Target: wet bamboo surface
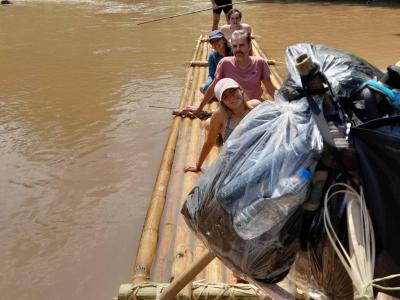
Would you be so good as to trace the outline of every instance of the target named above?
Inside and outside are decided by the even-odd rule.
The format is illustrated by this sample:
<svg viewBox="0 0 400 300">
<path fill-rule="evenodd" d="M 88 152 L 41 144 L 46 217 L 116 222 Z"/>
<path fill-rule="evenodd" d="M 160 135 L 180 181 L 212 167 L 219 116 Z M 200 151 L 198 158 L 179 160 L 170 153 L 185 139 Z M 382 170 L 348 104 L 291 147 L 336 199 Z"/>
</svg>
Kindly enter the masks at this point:
<svg viewBox="0 0 400 300">
<path fill-rule="evenodd" d="M 152 194 L 136 257 L 131 284 L 143 284 L 147 282 L 168 283 L 183 272 L 190 264 L 204 252 L 205 246 L 190 231 L 180 213 L 180 209 L 188 194 L 200 178 L 203 173 L 183 172 L 183 167 L 187 164 L 192 164 L 196 162 L 205 138 L 204 122 L 197 119 L 175 117 L 172 122 L 171 132 L 166 145 L 158 176 Z M 188 63 L 186 79 L 179 105 L 180 109 L 190 105 L 199 105 L 203 96 L 198 89 L 207 76 L 208 69 L 205 63 L 211 50 L 210 46 L 206 39 L 200 37 L 198 41 L 192 60 Z M 215 259 L 194 279 L 201 282 L 218 284 L 225 283 L 230 284 L 235 283 L 235 279 L 231 271 L 226 268 L 219 259 Z M 215 146 L 204 163 L 203 169 L 207 168 L 218 155 L 220 148 Z M 270 66 L 272 73 L 272 80 L 279 84 L 282 80 L 273 66 Z M 190 283 L 180 294 L 184 298 L 190 298 L 192 287 Z M 253 40 L 253 54 L 265 56 L 255 40 Z M 212 111 L 217 109 L 217 102 L 212 102 L 205 107 L 206 110 Z M 271 98 L 265 94 L 263 98 Z"/>
</svg>

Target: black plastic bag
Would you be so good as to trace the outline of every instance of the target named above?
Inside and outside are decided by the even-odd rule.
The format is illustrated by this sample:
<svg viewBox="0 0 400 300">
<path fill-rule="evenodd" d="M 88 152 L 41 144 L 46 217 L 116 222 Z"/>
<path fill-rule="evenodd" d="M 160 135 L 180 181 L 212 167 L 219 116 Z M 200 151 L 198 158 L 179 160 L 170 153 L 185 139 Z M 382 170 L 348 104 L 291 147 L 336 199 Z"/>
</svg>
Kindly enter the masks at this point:
<svg viewBox="0 0 400 300">
<path fill-rule="evenodd" d="M 400 235 L 398 231 L 400 227 L 400 115 L 388 118 L 374 120 L 352 129 L 350 134 L 353 140 L 354 144 L 361 166 L 361 174 L 367 205 L 369 209 L 374 228 L 376 240 L 376 264 L 374 277 L 382 277 L 400 273 Z M 400 286 L 400 281 L 398 279 L 383 283 L 389 286 Z M 386 293 L 400 297 L 400 292 L 391 291 Z"/>
</svg>

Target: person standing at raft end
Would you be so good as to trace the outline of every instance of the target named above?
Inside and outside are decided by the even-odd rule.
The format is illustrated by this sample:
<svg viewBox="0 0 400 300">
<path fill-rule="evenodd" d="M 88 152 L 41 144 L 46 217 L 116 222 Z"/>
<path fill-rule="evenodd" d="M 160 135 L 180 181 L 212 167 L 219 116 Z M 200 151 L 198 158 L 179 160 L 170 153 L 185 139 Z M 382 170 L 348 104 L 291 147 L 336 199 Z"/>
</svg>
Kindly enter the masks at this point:
<svg viewBox="0 0 400 300">
<path fill-rule="evenodd" d="M 204 107 L 214 96 L 214 88 L 221 78 L 231 78 L 235 80 L 243 90 L 245 95 L 246 99 L 261 99 L 262 93 L 261 82 L 265 87 L 272 98 L 277 88 L 271 80 L 270 76 L 271 72 L 268 65 L 267 60 L 259 56 L 250 56 L 249 54 L 251 50 L 251 38 L 249 33 L 242 30 L 238 31 L 234 31 L 232 35 L 231 43 L 234 56 L 228 57 L 224 57 L 218 64 L 214 79 L 205 94 L 203 99 L 198 107 L 192 106 L 187 107 L 186 110 L 193 112 L 196 115 L 200 114 Z"/>
<path fill-rule="evenodd" d="M 226 141 L 235 128 L 251 109 L 261 103 L 258 99 L 254 99 L 247 101 L 245 100 L 243 92 L 238 83 L 234 80 L 230 78 L 223 78 L 215 86 L 215 94 L 220 104 L 218 110 L 212 114 L 206 139 L 204 143 L 197 162 L 195 165 L 186 165 L 183 172 L 196 172 L 201 171 L 202 164 L 216 142 L 219 135 L 221 135 L 224 143 Z"/>
<path fill-rule="evenodd" d="M 208 40 L 212 47 L 213 51 L 209 53 L 208 60 L 208 76 L 205 82 L 201 85 L 200 90 L 201 93 L 205 94 L 209 86 L 213 81 L 215 76 L 215 72 L 218 64 L 221 59 L 226 56 L 232 56 L 232 50 L 230 46 L 223 33 L 219 30 L 213 30 L 209 35 Z"/>
<path fill-rule="evenodd" d="M 220 16 L 223 9 L 226 19 L 227 24 L 228 22 L 228 18 L 227 13 L 233 8 L 231 0 L 211 0 L 213 11 L 213 21 L 212 30 L 216 30 L 218 29 L 218 25 L 220 20 Z M 221 8 L 218 7 L 224 5 L 228 5 Z"/>
<path fill-rule="evenodd" d="M 228 13 L 227 16 L 228 20 L 228 24 L 227 25 L 223 25 L 220 30 L 222 31 L 226 39 L 229 41 L 231 40 L 232 33 L 237 30 L 242 30 L 250 33 L 251 35 L 252 30 L 251 26 L 248 24 L 241 23 L 242 15 L 242 14 L 239 10 L 235 9 L 231 9 Z"/>
</svg>

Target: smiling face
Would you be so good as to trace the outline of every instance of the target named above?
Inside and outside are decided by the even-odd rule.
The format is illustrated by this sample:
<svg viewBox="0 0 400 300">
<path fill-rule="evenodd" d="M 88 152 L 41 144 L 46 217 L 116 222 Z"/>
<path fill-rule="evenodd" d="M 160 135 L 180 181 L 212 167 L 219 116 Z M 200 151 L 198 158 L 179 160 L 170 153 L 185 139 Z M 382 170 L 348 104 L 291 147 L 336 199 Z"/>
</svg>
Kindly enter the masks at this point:
<svg viewBox="0 0 400 300">
<path fill-rule="evenodd" d="M 218 38 L 210 40 L 210 43 L 213 49 L 218 52 L 218 53 L 223 54 L 225 44 L 224 42 L 224 38 Z"/>
</svg>

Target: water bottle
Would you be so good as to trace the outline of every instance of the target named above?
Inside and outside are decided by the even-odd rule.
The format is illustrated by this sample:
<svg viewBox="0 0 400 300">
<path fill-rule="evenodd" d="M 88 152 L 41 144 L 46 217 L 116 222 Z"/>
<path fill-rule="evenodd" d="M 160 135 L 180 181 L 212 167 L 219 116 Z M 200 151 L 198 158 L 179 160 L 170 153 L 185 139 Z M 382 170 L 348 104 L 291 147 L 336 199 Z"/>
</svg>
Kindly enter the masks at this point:
<svg viewBox="0 0 400 300">
<path fill-rule="evenodd" d="M 308 168 L 304 167 L 300 167 L 297 171 L 296 174 L 290 177 L 281 179 L 281 180 L 278 186 L 275 190 L 272 196 L 272 198 L 280 197 L 286 195 L 290 195 L 295 194 L 299 192 L 311 181 L 312 177 L 312 173 Z"/>
<path fill-rule="evenodd" d="M 305 198 L 308 185 L 312 178 L 312 173 L 307 167 L 300 167 L 293 176 L 281 180 L 277 188 L 271 198 L 262 198 L 258 199 L 248 206 L 238 211 L 233 217 L 233 224 L 236 232 L 244 239 L 252 239 L 274 228 L 278 228 L 284 224 L 291 213 L 302 204 Z"/>
</svg>

